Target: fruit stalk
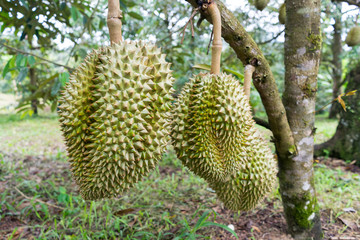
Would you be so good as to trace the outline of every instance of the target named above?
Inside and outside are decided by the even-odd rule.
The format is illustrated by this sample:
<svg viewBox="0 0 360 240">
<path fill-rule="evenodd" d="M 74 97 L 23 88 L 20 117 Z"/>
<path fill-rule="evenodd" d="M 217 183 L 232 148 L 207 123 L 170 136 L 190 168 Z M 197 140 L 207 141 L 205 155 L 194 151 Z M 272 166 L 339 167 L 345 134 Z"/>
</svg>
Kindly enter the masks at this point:
<svg viewBox="0 0 360 240">
<path fill-rule="evenodd" d="M 245 94 L 248 98 L 250 101 L 250 94 L 251 84 L 252 76 L 255 70 L 255 67 L 253 65 L 249 64 L 245 66 L 244 73 L 244 90 Z"/>
<path fill-rule="evenodd" d="M 215 2 L 213 2 L 208 5 L 208 11 L 211 17 L 213 24 L 213 35 L 214 37 L 212 47 L 212 56 L 211 69 L 211 73 L 216 75 L 220 74 L 220 70 L 221 54 L 222 49 L 221 28 L 221 17 L 220 12 Z"/>
<path fill-rule="evenodd" d="M 110 38 L 110 44 L 119 43 L 123 40 L 122 37 L 122 32 L 121 27 L 122 29 L 122 23 L 121 21 L 122 17 L 122 13 L 120 9 L 120 4 L 119 0 L 109 0 L 108 2 L 108 6 L 107 25 L 109 30 Z"/>
</svg>

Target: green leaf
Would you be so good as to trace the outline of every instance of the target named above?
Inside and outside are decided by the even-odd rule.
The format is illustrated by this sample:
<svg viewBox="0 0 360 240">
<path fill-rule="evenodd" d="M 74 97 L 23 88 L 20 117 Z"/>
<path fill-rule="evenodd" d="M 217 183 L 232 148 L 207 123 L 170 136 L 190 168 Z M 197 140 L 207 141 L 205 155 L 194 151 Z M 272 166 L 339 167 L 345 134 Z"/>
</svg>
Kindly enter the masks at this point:
<svg viewBox="0 0 360 240">
<path fill-rule="evenodd" d="M 77 21 L 79 14 L 78 9 L 74 6 L 72 6 L 70 10 L 71 10 L 71 16 L 75 22 L 76 21 Z"/>
<path fill-rule="evenodd" d="M 1 27 L 0 32 L 3 33 L 6 27 L 6 24 L 4 22 Z"/>
<path fill-rule="evenodd" d="M 239 79 L 243 79 L 244 77 L 244 75 L 240 73 L 230 69 L 224 68 L 223 67 L 223 71 L 228 73 L 231 74 L 232 74 L 239 78 Z"/>
<path fill-rule="evenodd" d="M 24 67 L 23 69 L 22 67 L 17 78 L 17 82 L 22 82 L 26 77 L 28 73 L 28 68 Z"/>
<path fill-rule="evenodd" d="M 26 63 L 27 59 L 23 54 L 18 54 L 16 57 L 16 66 L 17 68 L 26 67 Z"/>
<path fill-rule="evenodd" d="M 212 211 L 208 210 L 207 211 L 206 210 L 198 220 L 194 228 L 195 233 L 200 227 L 202 227 L 203 222 L 208 219 L 211 214 L 210 212 Z"/>
<path fill-rule="evenodd" d="M 125 12 L 129 11 L 127 10 L 127 6 L 122 2 L 124 1 L 119 0 L 120 4 L 120 8 Z"/>
<path fill-rule="evenodd" d="M 55 80 L 55 81 L 51 89 L 51 96 L 53 96 L 57 95 L 60 90 L 62 86 L 62 84 L 60 80 Z"/>
<path fill-rule="evenodd" d="M 208 71 L 211 71 L 211 66 L 207 64 L 197 64 L 192 67 L 194 68 Z"/>
<path fill-rule="evenodd" d="M 51 110 L 53 113 L 56 109 L 58 105 L 57 101 L 53 101 L 51 105 Z"/>
<path fill-rule="evenodd" d="M 2 73 L 3 78 L 5 78 L 6 74 L 9 72 L 10 66 L 9 68 L 10 64 L 10 61 L 12 60 L 9 60 L 5 66 Z"/>
<path fill-rule="evenodd" d="M 36 61 L 34 57 L 30 55 L 27 57 L 27 60 L 30 66 L 32 67 L 35 63 Z"/>
<path fill-rule="evenodd" d="M 4 68 L 2 74 L 2 75 L 4 78 L 6 74 L 10 71 L 11 71 L 11 70 L 14 66 L 14 62 L 16 58 L 16 56 L 13 56 L 7 63 Z"/>
<path fill-rule="evenodd" d="M 64 72 L 59 74 L 59 79 L 61 83 L 62 86 L 66 86 L 65 85 L 69 80 L 69 74 L 68 72 Z"/>
<path fill-rule="evenodd" d="M 139 14 L 135 12 L 131 12 L 133 11 L 127 13 L 129 14 L 129 15 L 134 18 L 142 21 L 144 20 L 142 16 Z"/>
</svg>

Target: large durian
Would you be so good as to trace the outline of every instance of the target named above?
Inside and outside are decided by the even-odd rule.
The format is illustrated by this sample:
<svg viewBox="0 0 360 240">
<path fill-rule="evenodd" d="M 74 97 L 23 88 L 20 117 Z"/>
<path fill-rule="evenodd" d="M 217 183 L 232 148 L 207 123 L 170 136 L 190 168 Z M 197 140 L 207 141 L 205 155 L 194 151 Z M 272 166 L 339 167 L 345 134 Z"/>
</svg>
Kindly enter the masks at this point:
<svg viewBox="0 0 360 240">
<path fill-rule="evenodd" d="M 150 171 L 161 157 L 170 138 L 170 118 L 169 111 L 172 99 L 171 95 L 173 80 L 171 76 L 170 64 L 165 61 L 165 55 L 161 53 L 159 49 L 153 45 L 142 42 L 121 42 L 92 52 L 71 77 L 65 88 L 60 103 L 60 117 L 61 126 L 66 142 L 72 172 L 77 183 L 80 187 L 80 192 L 84 199 L 92 200 L 114 196 L 131 187 Z"/>
<path fill-rule="evenodd" d="M 174 147 L 182 163 L 193 172 L 208 181 L 227 208 L 235 210 L 246 210 L 250 209 L 271 190 L 276 179 L 276 162 L 268 146 L 255 126 L 248 101 L 239 82 L 230 75 L 222 74 L 218 75 L 208 74 L 200 74 L 191 79 L 184 87 L 173 109 L 175 115 L 172 130 L 172 137 L 174 141 Z"/>
<path fill-rule="evenodd" d="M 250 209 L 271 190 L 276 178 L 277 167 L 275 159 L 266 143 L 255 126 L 248 99 L 238 81 L 232 76 L 220 73 L 221 35 L 221 19 L 214 2 L 208 7 L 214 24 L 214 33 L 212 67 L 212 74 L 200 74 L 192 78 L 184 87 L 173 108 L 172 138 L 175 151 L 182 162 L 186 166 L 193 172 L 205 179 L 216 192 L 219 197 L 230 210 L 246 210 Z"/>
<path fill-rule="evenodd" d="M 359 44 L 360 44 L 360 26 L 354 26 L 356 27 L 352 27 L 347 35 L 346 39 L 345 41 L 348 46 L 355 46 Z"/>
<path fill-rule="evenodd" d="M 279 10 L 279 15 L 278 17 L 279 21 L 281 24 L 285 24 L 286 20 L 286 6 L 284 2 L 280 7 Z"/>
<path fill-rule="evenodd" d="M 254 4 L 257 9 L 261 11 L 265 9 L 267 6 L 269 2 L 269 0 L 255 0 Z"/>
</svg>

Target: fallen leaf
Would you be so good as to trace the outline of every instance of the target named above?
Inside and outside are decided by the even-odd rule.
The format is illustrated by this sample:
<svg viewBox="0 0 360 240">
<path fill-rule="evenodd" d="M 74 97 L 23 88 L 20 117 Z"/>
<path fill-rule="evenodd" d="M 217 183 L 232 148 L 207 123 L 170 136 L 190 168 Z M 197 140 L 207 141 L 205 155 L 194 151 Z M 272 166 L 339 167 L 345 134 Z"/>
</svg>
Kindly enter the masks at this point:
<svg viewBox="0 0 360 240">
<path fill-rule="evenodd" d="M 344 208 L 343 211 L 346 212 L 352 212 L 356 213 L 356 210 L 354 208 L 350 207 L 348 208 Z"/>
<path fill-rule="evenodd" d="M 258 227 L 254 226 L 252 226 L 252 230 L 253 229 L 259 233 L 261 233 L 260 229 Z"/>
<path fill-rule="evenodd" d="M 337 218 L 347 226 L 352 229 L 352 230 L 357 231 L 358 228 L 356 223 L 350 220 L 348 220 L 344 218 L 339 217 Z"/>
</svg>

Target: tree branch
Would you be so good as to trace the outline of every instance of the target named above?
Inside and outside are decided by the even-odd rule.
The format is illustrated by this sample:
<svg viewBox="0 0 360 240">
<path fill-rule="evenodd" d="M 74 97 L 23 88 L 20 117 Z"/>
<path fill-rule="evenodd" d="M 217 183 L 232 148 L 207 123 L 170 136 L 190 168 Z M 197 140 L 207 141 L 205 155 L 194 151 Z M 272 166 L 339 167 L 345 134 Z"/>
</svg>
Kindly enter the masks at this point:
<svg viewBox="0 0 360 240">
<path fill-rule="evenodd" d="M 30 55 L 35 57 L 39 59 L 53 64 L 57 66 L 63 67 L 70 71 L 76 70 L 75 69 L 65 65 L 61 64 L 58 63 L 44 58 L 29 52 L 26 52 L 22 50 L 6 45 L 0 42 L 0 45 L 7 48 L 17 52 L 21 53 L 25 55 Z"/>
<path fill-rule="evenodd" d="M 270 125 L 267 121 L 257 117 L 253 117 L 254 121 L 255 119 L 256 124 L 260 125 L 261 126 L 270 130 L 271 130 Z"/>
<path fill-rule="evenodd" d="M 279 37 L 285 30 L 285 29 L 281 31 L 272 38 L 263 42 L 256 43 L 259 45 L 263 45 L 271 42 Z"/>
<path fill-rule="evenodd" d="M 331 0 L 334 2 L 345 2 L 349 4 L 350 5 L 354 5 L 360 7 L 360 0 Z"/>
<path fill-rule="evenodd" d="M 253 83 L 260 95 L 268 117 L 271 130 L 275 138 L 275 141 L 277 152 L 283 158 L 292 154 L 294 150 L 294 141 L 290 127 L 286 116 L 286 112 L 283 104 L 273 75 L 270 69 L 270 66 L 257 45 L 252 38 L 246 31 L 231 11 L 230 12 L 221 1 L 215 0 L 221 13 L 222 23 L 222 36 L 235 52 L 237 56 L 242 62 L 244 66 L 249 64 L 253 65 L 256 69 L 253 75 Z M 206 12 L 201 11 L 202 16 L 211 22 L 210 16 Z M 194 7 L 198 7 L 196 1 L 197 0 L 185 0 L 188 2 Z"/>
</svg>

